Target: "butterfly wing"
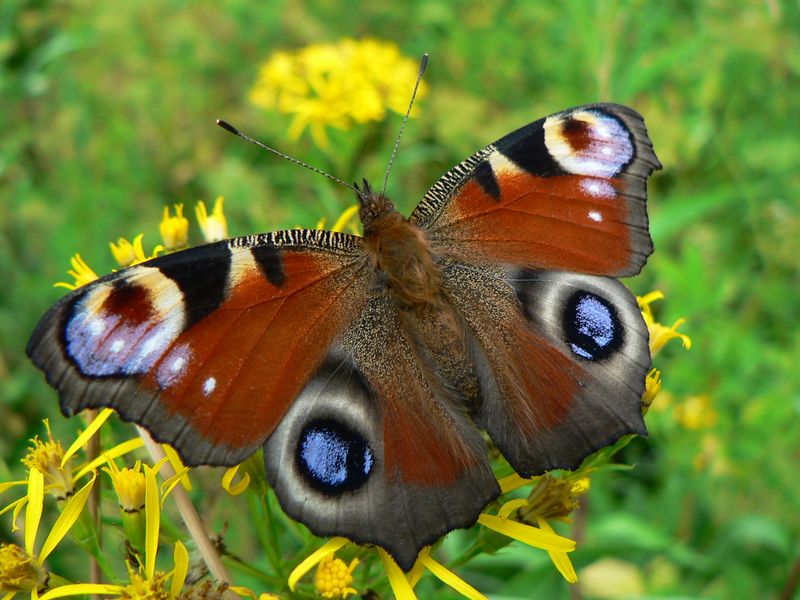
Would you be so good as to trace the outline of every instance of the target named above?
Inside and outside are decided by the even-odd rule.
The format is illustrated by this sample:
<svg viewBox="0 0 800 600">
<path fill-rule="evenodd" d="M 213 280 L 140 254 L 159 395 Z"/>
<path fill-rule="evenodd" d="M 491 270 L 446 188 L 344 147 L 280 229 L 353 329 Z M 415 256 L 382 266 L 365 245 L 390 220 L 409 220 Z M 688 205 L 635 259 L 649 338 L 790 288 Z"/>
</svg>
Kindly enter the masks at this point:
<svg viewBox="0 0 800 600">
<path fill-rule="evenodd" d="M 596 104 L 573 108 L 531 123 L 491 144 L 449 171 L 429 191 L 410 217 L 410 221 L 427 230 L 434 250 L 468 263 L 491 264 L 513 264 L 536 269 L 551 269 L 617 277 L 637 274 L 652 251 L 645 203 L 647 177 L 661 166 L 655 155 L 641 116 L 630 108 L 612 104 Z"/>
<path fill-rule="evenodd" d="M 419 551 L 453 529 L 472 526 L 481 511 L 500 491 L 490 468 L 483 439 L 464 413 L 435 391 L 438 387 L 417 359 L 397 311 L 386 293 L 370 299 L 357 321 L 345 331 L 264 447 L 268 479 L 287 514 L 307 525 L 317 536 L 342 535 L 361 544 L 376 544 L 386 549 L 405 571 L 412 567 Z"/>
<path fill-rule="evenodd" d="M 232 465 L 238 463 L 264 443 L 314 372 L 322 363 L 333 340 L 356 316 L 366 301 L 368 280 L 362 273 L 361 239 L 345 234 L 313 230 L 292 230 L 219 242 L 160 257 L 101 278 L 68 294 L 43 317 L 29 341 L 28 354 L 60 394 L 62 412 L 69 416 L 87 407 L 112 406 L 123 418 L 143 425 L 160 441 L 172 444 L 188 464 Z"/>
<path fill-rule="evenodd" d="M 616 279 L 571 273 L 510 267 L 477 267 L 454 263 L 445 269 L 445 290 L 470 330 L 471 352 L 480 383 L 480 401 L 472 417 L 484 428 L 515 470 L 526 477 L 557 468 L 576 469 L 587 455 L 629 433 L 646 434 L 641 405 L 645 376 L 650 368 L 647 327 L 630 292 Z"/>
</svg>

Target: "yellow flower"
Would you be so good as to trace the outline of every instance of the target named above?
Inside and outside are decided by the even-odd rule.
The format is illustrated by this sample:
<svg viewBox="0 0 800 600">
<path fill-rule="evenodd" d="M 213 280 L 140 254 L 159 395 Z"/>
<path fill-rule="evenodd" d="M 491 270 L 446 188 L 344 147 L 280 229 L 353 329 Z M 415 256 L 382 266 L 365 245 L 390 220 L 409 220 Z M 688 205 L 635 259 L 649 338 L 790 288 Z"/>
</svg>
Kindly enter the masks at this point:
<svg viewBox="0 0 800 600">
<path fill-rule="evenodd" d="M 717 422 L 719 415 L 717 411 L 711 406 L 711 398 L 706 394 L 700 395 L 690 396 L 682 403 L 676 406 L 673 411 L 673 416 L 676 422 L 688 430 L 698 430 L 713 427 Z"/>
<path fill-rule="evenodd" d="M 54 439 L 49 424 L 49 420 L 45 419 L 44 423 L 47 431 L 48 440 L 43 442 L 36 436 L 31 440 L 33 445 L 26 456 L 22 459 L 22 463 L 29 469 L 36 469 L 44 475 L 47 491 L 61 501 L 74 493 L 74 484 L 72 470 L 69 464 L 70 457 L 66 459 L 62 444 Z"/>
<path fill-rule="evenodd" d="M 156 246 L 150 255 L 145 254 L 142 241 L 144 234 L 139 234 L 134 239 L 133 243 L 129 242 L 126 238 L 120 237 L 117 243 L 111 242 L 109 243 L 112 254 L 117 263 L 123 268 L 135 265 L 146 261 L 156 257 L 160 252 L 164 251 L 164 247 L 160 244 Z"/>
<path fill-rule="evenodd" d="M 174 217 L 170 215 L 169 207 L 165 206 L 164 208 L 162 220 L 159 226 L 160 232 L 164 246 L 167 251 L 171 251 L 185 247 L 188 243 L 188 235 L 189 221 L 183 215 L 183 204 L 174 204 L 175 213 Z"/>
<path fill-rule="evenodd" d="M 88 463 L 72 468 L 69 463 L 78 450 L 86 445 L 91 438 L 114 411 L 110 409 L 104 409 L 97 415 L 65 452 L 62 448 L 61 444 L 53 439 L 49 427 L 49 423 L 45 421 L 49 439 L 46 443 L 35 437 L 33 447 L 23 461 L 30 471 L 35 470 L 44 476 L 46 485 L 45 490 L 60 499 L 64 499 L 71 494 L 79 480 L 106 462 L 107 457 L 115 458 L 128 453 L 142 446 L 143 442 L 139 437 L 123 442 L 105 452 L 103 456 L 95 459 Z M 12 502 L 0 510 L 0 516 L 13 508 L 12 526 L 15 530 L 17 518 L 29 499 L 27 495 Z M 27 480 L 0 483 L 0 492 L 15 487 L 28 484 Z"/>
<path fill-rule="evenodd" d="M 216 200 L 211 214 L 209 215 L 203 200 L 198 201 L 196 208 L 196 215 L 203 237 L 206 242 L 213 242 L 223 240 L 228 238 L 228 231 L 227 220 L 224 214 L 223 209 L 224 198 L 220 195 Z"/>
<path fill-rule="evenodd" d="M 155 570 L 160 528 L 160 499 L 156 475 L 157 468 L 144 465 L 146 536 L 144 547 L 144 564 L 137 569 L 128 568 L 128 581 L 125 585 L 105 584 L 70 584 L 55 588 L 40 596 L 38 600 L 49 600 L 60 597 L 91 594 L 111 595 L 132 600 L 166 600 L 177 598 L 181 593 L 188 573 L 189 561 L 188 551 L 180 541 L 175 542 L 173 555 L 174 569 L 169 574 Z"/>
<path fill-rule="evenodd" d="M 47 571 L 34 559 L 26 553 L 24 549 L 14 544 L 0 544 L 0 591 L 7 592 L 31 591 L 35 589 L 41 589 L 46 583 L 48 579 Z"/>
<path fill-rule="evenodd" d="M 34 591 L 47 584 L 48 575 L 43 563 L 76 522 L 86 503 L 96 478 L 95 472 L 90 481 L 68 499 L 38 552 L 36 550 L 36 540 L 43 510 L 45 486 L 45 476 L 33 466 L 29 471 L 26 499 L 27 503 L 24 527 L 24 548 L 6 543 L 0 549 L 0 590 L 7 593 L 2 600 L 9 600 L 17 591 Z"/>
<path fill-rule="evenodd" d="M 553 518 L 568 522 L 568 515 L 579 506 L 578 498 L 590 490 L 590 481 L 587 475 L 594 469 L 590 466 L 571 473 L 566 473 L 561 477 L 557 478 L 549 474 L 536 478 L 537 484 L 526 499 L 521 498 L 509 500 L 500 507 L 496 516 L 483 513 L 478 520 L 481 525 L 532 546 L 546 550 L 555 567 L 569 583 L 576 583 L 577 576 L 567 553 L 575 550 L 575 542 L 556 534 L 546 519 Z M 498 481 L 504 494 L 532 482 L 515 474 Z M 509 518 L 516 513 L 521 523 Z"/>
<path fill-rule="evenodd" d="M 294 591 L 299 580 L 315 566 L 319 565 L 315 579 L 315 589 L 326 598 L 343 598 L 358 592 L 348 587 L 352 582 L 351 573 L 357 564 L 357 560 L 352 561 L 349 566 L 334 557 L 335 552 L 351 542 L 345 538 L 337 537 L 330 540 L 300 563 L 291 573 L 288 580 L 290 590 Z M 390 555 L 380 548 L 376 550 L 385 570 L 394 595 L 399 600 L 417 600 L 413 589 L 426 569 L 443 582 L 470 600 L 486 600 L 485 596 L 435 560 L 430 555 L 430 548 L 426 547 L 420 552 L 416 564 L 408 574 L 404 573 Z M 322 592 L 330 590 L 332 594 L 334 589 L 341 595 L 326 595 Z M 323 583 L 319 582 L 321 570 Z M 331 576 L 331 571 L 335 571 L 336 575 Z M 330 588 L 325 582 L 331 582 Z"/>
<path fill-rule="evenodd" d="M 56 282 L 53 287 L 63 287 L 70 290 L 73 290 L 99 278 L 99 277 L 88 265 L 77 252 L 70 260 L 72 268 L 67 273 L 76 280 L 72 283 L 64 282 Z"/>
<path fill-rule="evenodd" d="M 645 391 L 642 398 L 643 413 L 647 413 L 653 401 L 661 389 L 662 385 L 661 375 L 660 371 L 654 368 L 647 374 L 645 382 Z"/>
<path fill-rule="evenodd" d="M 349 565 L 334 555 L 329 555 L 322 559 L 319 564 L 314 579 L 315 590 L 324 598 L 342 599 L 352 595 L 357 594 L 357 590 L 352 587 L 353 579 L 353 571 L 359 563 L 358 559 L 354 558 Z"/>
<path fill-rule="evenodd" d="M 680 339 L 685 349 L 690 349 L 692 343 L 690 338 L 686 335 L 678 332 L 677 330 L 686 320 L 682 318 L 677 320 L 671 327 L 667 327 L 657 322 L 654 317 L 650 306 L 653 302 L 664 298 L 664 294 L 659 291 L 653 291 L 641 297 L 636 297 L 650 335 L 650 348 L 651 356 L 655 356 L 663 347 L 666 343 L 672 339 Z"/>
<path fill-rule="evenodd" d="M 403 115 L 408 102 L 411 85 L 415 81 L 418 69 L 416 62 L 403 56 L 396 44 L 370 39 L 360 40 L 344 39 L 336 43 L 310 45 L 297 51 L 276 53 L 260 68 L 257 80 L 249 95 L 250 101 L 261 108 L 283 112 L 294 116 L 288 132 L 291 138 L 296 139 L 309 127 L 314 143 L 323 149 L 329 146 L 326 127 L 349 129 L 353 124 L 384 120 L 386 108 Z M 424 95 L 425 91 L 421 85 L 419 95 Z"/>
</svg>

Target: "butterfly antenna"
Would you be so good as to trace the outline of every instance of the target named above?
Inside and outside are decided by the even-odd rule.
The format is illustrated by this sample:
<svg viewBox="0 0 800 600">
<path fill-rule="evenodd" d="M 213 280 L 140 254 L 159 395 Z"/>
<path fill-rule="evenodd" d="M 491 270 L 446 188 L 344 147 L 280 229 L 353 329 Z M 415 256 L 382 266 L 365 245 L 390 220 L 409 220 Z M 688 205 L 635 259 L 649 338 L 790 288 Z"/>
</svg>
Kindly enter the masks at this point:
<svg viewBox="0 0 800 600">
<path fill-rule="evenodd" d="M 402 122 L 392 151 L 385 175 L 382 190 L 380 195 L 384 197 L 389 176 L 404 129 L 414 103 L 417 92 L 428 62 L 428 55 L 426 52 L 421 58 L 419 71 L 410 102 Z"/>
<path fill-rule="evenodd" d="M 355 191 L 358 195 L 359 191 L 355 187 L 328 173 L 266 145 L 248 136 L 226 121 L 219 119 L 215 121 L 219 126 L 231 133 L 249 142 L 282 158 L 324 176 L 349 189 Z"/>
</svg>

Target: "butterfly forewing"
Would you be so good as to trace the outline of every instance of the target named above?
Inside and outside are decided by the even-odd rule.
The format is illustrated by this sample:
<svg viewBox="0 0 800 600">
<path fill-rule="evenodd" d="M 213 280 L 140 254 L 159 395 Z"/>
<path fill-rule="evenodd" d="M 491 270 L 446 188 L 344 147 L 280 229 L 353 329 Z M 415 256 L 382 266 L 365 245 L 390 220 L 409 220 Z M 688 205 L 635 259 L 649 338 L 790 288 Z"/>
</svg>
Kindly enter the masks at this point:
<svg viewBox="0 0 800 600">
<path fill-rule="evenodd" d="M 573 108 L 532 123 L 493 143 L 452 169 L 431 188 L 409 219 L 428 230 L 434 250 L 466 262 L 486 264 L 509 263 L 527 267 L 561 270 L 601 275 L 622 276 L 637 274 L 652 250 L 645 203 L 647 177 L 661 166 L 654 153 L 640 115 L 627 107 L 610 104 L 597 104 Z"/>
<path fill-rule="evenodd" d="M 66 295 L 42 320 L 29 342 L 28 353 L 60 393 L 63 413 L 70 415 L 88 407 L 111 406 L 124 418 L 146 426 L 157 440 L 173 444 L 188 464 L 236 464 L 257 449 L 271 433 L 297 395 L 324 358 L 335 336 L 357 316 L 365 301 L 369 278 L 364 275 L 359 238 L 325 231 L 293 230 L 220 242 L 161 257 L 102 278 Z"/>
</svg>

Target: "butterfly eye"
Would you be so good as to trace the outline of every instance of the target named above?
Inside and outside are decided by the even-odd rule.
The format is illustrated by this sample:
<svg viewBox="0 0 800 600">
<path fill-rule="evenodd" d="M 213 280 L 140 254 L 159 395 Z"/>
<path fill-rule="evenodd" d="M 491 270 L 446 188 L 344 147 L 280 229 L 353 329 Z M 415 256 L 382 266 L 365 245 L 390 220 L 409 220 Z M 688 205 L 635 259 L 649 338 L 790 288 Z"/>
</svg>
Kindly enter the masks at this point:
<svg viewBox="0 0 800 600">
<path fill-rule="evenodd" d="M 364 438 L 359 434 L 348 427 L 334 420 L 315 420 L 306 425 L 299 437 L 296 453 L 296 457 L 299 469 L 310 485 L 321 491 L 335 494 L 356 489 L 365 483 L 373 469 L 374 459 L 372 450 Z"/>
<path fill-rule="evenodd" d="M 620 348 L 623 341 L 623 329 L 616 311 L 612 305 L 600 296 L 586 291 L 577 291 L 570 296 L 566 304 L 563 316 L 563 323 L 565 340 L 575 354 L 588 360 L 601 360 Z"/>
</svg>

